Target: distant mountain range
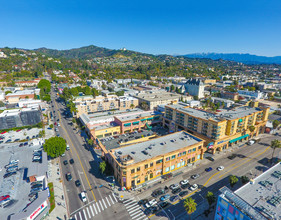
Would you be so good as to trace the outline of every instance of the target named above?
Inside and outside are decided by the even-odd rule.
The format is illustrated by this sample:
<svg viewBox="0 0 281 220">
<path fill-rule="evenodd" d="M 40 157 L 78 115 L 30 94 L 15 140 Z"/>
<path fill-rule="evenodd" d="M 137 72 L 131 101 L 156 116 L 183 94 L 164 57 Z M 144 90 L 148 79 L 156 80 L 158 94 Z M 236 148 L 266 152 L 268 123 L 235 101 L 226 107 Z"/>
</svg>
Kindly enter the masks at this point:
<svg viewBox="0 0 281 220">
<path fill-rule="evenodd" d="M 183 56 L 191 58 L 207 58 L 215 60 L 221 59 L 226 60 L 244 63 L 247 64 L 281 64 L 281 56 L 270 57 L 253 55 L 249 54 L 231 53 L 227 54 L 223 53 L 192 53 L 194 54 L 189 54 L 183 55 Z"/>
</svg>

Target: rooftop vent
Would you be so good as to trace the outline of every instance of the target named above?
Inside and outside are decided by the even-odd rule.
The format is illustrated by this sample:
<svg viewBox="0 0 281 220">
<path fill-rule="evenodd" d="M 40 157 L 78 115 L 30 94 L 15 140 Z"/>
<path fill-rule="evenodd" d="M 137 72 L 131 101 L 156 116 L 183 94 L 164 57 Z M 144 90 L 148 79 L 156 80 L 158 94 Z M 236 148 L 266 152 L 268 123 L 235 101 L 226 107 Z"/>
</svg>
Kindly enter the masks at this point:
<svg viewBox="0 0 281 220">
<path fill-rule="evenodd" d="M 150 147 L 149 145 L 148 149 L 152 149 L 151 145 Z"/>
<path fill-rule="evenodd" d="M 148 153 L 145 149 L 143 152 L 142 150 L 143 154 L 148 155 Z"/>
<path fill-rule="evenodd" d="M 133 151 L 130 153 L 134 154 L 137 152 Z"/>
</svg>

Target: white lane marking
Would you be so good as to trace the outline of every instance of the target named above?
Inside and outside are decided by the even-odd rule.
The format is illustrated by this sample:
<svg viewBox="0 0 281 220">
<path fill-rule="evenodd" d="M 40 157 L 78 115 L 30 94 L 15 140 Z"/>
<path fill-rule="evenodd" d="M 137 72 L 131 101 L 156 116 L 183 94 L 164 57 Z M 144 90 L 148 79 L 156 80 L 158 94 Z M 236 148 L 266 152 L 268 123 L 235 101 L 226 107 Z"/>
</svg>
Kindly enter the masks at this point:
<svg viewBox="0 0 281 220">
<path fill-rule="evenodd" d="M 138 206 L 138 204 L 134 203 L 132 204 L 131 204 L 127 207 L 125 208 L 127 209 L 134 206 Z"/>
<path fill-rule="evenodd" d="M 81 220 L 82 220 L 82 217 L 80 212 L 79 211 L 79 216 Z"/>
<path fill-rule="evenodd" d="M 109 196 L 111 200 L 112 204 L 114 204 L 114 202 L 111 196 L 109 194 Z"/>
<path fill-rule="evenodd" d="M 106 198 L 107 201 L 109 205 L 110 207 L 111 205 L 107 197 Z"/>
<path fill-rule="evenodd" d="M 131 207 L 128 209 L 127 210 L 128 212 L 133 209 L 137 207 L 137 206 L 140 207 L 137 205 L 132 207 Z"/>
<path fill-rule="evenodd" d="M 91 206 L 89 206 L 93 217 L 95 216 L 95 215 Z"/>
<path fill-rule="evenodd" d="M 142 213 L 141 213 L 133 217 L 131 218 L 134 219 L 144 214 Z"/>
<path fill-rule="evenodd" d="M 134 213 L 130 214 L 131 217 L 143 211 L 141 210 L 139 210 Z"/>
<path fill-rule="evenodd" d="M 105 207 L 105 210 L 107 208 L 106 204 L 102 198 L 102 201 Z"/>
<path fill-rule="evenodd" d="M 91 218 L 91 217 L 88 207 L 87 208 L 86 207 L 89 218 Z"/>
<path fill-rule="evenodd" d="M 101 212 L 99 206 L 97 202 L 96 204 L 99 212 Z"/>
<path fill-rule="evenodd" d="M 87 220 L 87 218 L 85 210 L 83 208 L 83 213 L 86 220 Z"/>
<path fill-rule="evenodd" d="M 146 216 L 142 216 L 139 218 L 135 220 L 137 220 L 144 219 L 142 220 L 149 220 L 147 218 L 143 219 L 144 217 Z"/>
<path fill-rule="evenodd" d="M 124 204 L 124 206 L 127 206 L 135 202 L 136 201 L 131 201 L 128 203 Z"/>
<path fill-rule="evenodd" d="M 113 196 L 117 203 L 117 201 L 118 201 L 115 195 L 114 194 L 113 192 L 112 194 Z"/>
<path fill-rule="evenodd" d="M 75 219 L 77 219 L 76 214 L 74 216 Z"/>
<path fill-rule="evenodd" d="M 95 206 L 94 207 L 94 203 L 93 205 L 94 209 L 96 214 L 98 214 L 98 213 Z"/>
<path fill-rule="evenodd" d="M 100 205 L 102 209 L 103 211 L 104 209 L 102 205 L 101 200 L 99 200 Z"/>
</svg>

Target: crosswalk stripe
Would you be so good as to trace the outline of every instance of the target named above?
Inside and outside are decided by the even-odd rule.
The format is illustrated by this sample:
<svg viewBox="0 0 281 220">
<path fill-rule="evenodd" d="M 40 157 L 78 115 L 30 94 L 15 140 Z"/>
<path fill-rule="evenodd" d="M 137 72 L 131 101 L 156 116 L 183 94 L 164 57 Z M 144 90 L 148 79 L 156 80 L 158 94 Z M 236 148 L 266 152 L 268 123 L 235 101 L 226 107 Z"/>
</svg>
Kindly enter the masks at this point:
<svg viewBox="0 0 281 220">
<path fill-rule="evenodd" d="M 139 220 L 142 219 L 145 220 L 149 220 L 147 218 L 143 219 L 143 218 L 147 216 L 142 216 L 139 218 L 135 220 Z"/>
<path fill-rule="evenodd" d="M 138 212 L 140 209 L 141 211 L 140 207 L 137 208 L 132 210 L 128 213 L 131 215 L 131 213 Z"/>
<path fill-rule="evenodd" d="M 94 209 L 96 214 L 98 214 L 98 213 L 95 206 L 94 207 L 94 203 L 93 205 Z"/>
<path fill-rule="evenodd" d="M 134 206 L 139 206 L 135 203 L 131 204 L 125 208 L 127 209 Z"/>
<path fill-rule="evenodd" d="M 128 208 L 127 209 L 128 212 L 138 206 L 139 207 L 137 204 L 136 206 L 135 206 Z"/>
<path fill-rule="evenodd" d="M 127 199 L 123 201 L 124 204 L 132 200 Z"/>
<path fill-rule="evenodd" d="M 95 215 L 91 206 L 89 206 L 93 217 L 95 216 Z"/>
<path fill-rule="evenodd" d="M 91 218 L 91 217 L 88 207 L 86 207 L 86 208 L 89 218 Z"/>
<path fill-rule="evenodd" d="M 102 201 L 105 207 L 105 210 L 107 208 L 106 204 L 102 198 Z"/>
<path fill-rule="evenodd" d="M 133 217 L 133 216 L 142 212 L 141 208 L 140 210 L 139 210 L 134 213 L 130 214 L 131 217 Z"/>
<path fill-rule="evenodd" d="M 101 212 L 99 206 L 97 202 L 96 204 L 99 212 Z"/>
<path fill-rule="evenodd" d="M 83 213 L 86 220 L 87 220 L 87 217 L 84 209 L 83 208 Z"/>
<path fill-rule="evenodd" d="M 75 219 L 77 219 L 76 214 L 74 216 Z"/>
<path fill-rule="evenodd" d="M 99 203 L 102 209 L 103 211 L 104 209 L 102 205 L 101 200 L 99 200 Z"/>
<path fill-rule="evenodd" d="M 131 218 L 134 219 L 142 215 L 143 215 L 143 213 L 139 213 L 139 214 Z"/>
<path fill-rule="evenodd" d="M 111 200 L 112 204 L 114 204 L 112 197 L 109 195 L 109 196 Z"/>
<path fill-rule="evenodd" d="M 107 197 L 106 198 L 107 201 L 109 205 L 110 207 L 111 205 Z"/>
<path fill-rule="evenodd" d="M 116 202 L 118 201 L 115 195 L 114 194 L 113 192 L 112 194 Z"/>
<path fill-rule="evenodd" d="M 79 214 L 80 220 L 82 220 L 82 217 L 80 211 Z"/>
<path fill-rule="evenodd" d="M 131 201 L 128 203 L 124 204 L 124 206 L 127 206 L 135 202 L 136 201 Z"/>
</svg>

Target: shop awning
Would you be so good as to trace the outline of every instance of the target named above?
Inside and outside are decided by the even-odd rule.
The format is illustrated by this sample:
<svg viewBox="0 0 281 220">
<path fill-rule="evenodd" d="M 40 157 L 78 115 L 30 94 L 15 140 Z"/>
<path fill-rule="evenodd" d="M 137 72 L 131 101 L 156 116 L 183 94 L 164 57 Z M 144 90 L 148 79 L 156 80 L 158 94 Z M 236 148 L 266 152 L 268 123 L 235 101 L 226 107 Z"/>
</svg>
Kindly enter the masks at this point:
<svg viewBox="0 0 281 220">
<path fill-rule="evenodd" d="M 135 122 L 131 123 L 134 125 L 139 124 L 139 121 Z"/>
<path fill-rule="evenodd" d="M 131 124 L 132 123 L 128 123 L 124 124 L 124 126 L 130 126 Z"/>
<path fill-rule="evenodd" d="M 230 140 L 229 143 L 233 143 L 240 140 L 249 136 L 249 134 L 247 134 L 242 136 L 241 136 L 237 138 Z"/>
<path fill-rule="evenodd" d="M 141 121 L 146 121 L 146 119 L 141 119 Z"/>
</svg>

